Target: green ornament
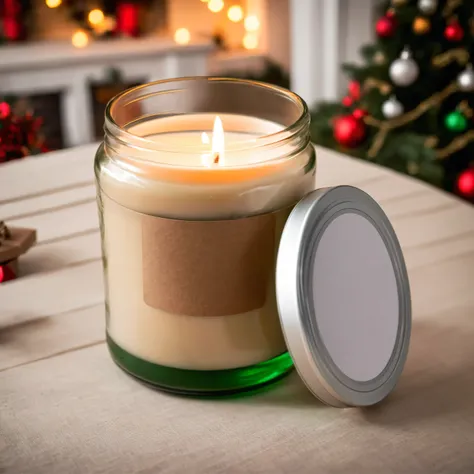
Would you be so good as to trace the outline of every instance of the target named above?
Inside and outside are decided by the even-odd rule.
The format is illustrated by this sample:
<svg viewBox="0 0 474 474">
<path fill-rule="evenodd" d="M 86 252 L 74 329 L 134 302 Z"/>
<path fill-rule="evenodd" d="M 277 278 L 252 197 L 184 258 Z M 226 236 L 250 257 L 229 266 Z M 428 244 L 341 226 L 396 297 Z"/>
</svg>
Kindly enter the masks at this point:
<svg viewBox="0 0 474 474">
<path fill-rule="evenodd" d="M 445 124 L 448 129 L 455 132 L 460 132 L 464 131 L 467 127 L 467 120 L 465 116 L 459 111 L 454 111 L 450 113 L 445 117 Z"/>
</svg>

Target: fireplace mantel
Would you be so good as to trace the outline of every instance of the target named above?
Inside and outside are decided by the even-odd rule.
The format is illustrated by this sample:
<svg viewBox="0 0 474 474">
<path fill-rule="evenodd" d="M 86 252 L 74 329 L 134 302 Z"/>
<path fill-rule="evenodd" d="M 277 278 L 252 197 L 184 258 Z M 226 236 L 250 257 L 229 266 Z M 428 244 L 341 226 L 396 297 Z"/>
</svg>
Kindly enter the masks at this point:
<svg viewBox="0 0 474 474">
<path fill-rule="evenodd" d="M 169 39 L 155 38 L 95 41 L 85 48 L 79 49 L 66 42 L 42 42 L 0 47 L 0 94 L 27 95 L 57 92 L 61 93 L 61 116 L 64 123 L 64 140 L 67 147 L 92 142 L 93 132 L 91 108 L 90 82 L 103 80 L 111 68 L 119 70 L 126 81 L 150 81 L 181 76 L 204 75 L 208 72 L 208 58 L 213 49 L 212 42 L 197 42 L 184 46 L 179 46 Z"/>
<path fill-rule="evenodd" d="M 166 38 L 141 38 L 137 39 L 120 39 L 105 41 L 99 41 L 91 42 L 86 48 L 76 48 L 68 41 L 49 41 L 33 42 L 17 45 L 0 46 L 0 73 L 13 70 L 42 68 L 49 67 L 67 67 L 71 65 L 91 64 L 104 61 L 119 60 L 134 58 L 156 58 L 156 56 L 200 54 L 209 52 L 213 46 L 208 42 L 198 42 L 184 46 L 180 46 L 170 39 Z"/>
</svg>

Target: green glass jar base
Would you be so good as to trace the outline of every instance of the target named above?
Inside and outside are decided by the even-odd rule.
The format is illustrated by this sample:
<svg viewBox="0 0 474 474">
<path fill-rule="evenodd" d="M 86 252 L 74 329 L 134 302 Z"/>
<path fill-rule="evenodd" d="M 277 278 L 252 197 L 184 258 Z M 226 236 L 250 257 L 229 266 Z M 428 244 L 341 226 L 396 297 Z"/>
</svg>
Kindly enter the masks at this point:
<svg viewBox="0 0 474 474">
<path fill-rule="evenodd" d="M 132 376 L 149 385 L 167 391 L 183 395 L 196 396 L 225 396 L 257 389 L 280 379 L 291 371 L 293 365 L 290 355 L 286 352 L 274 358 L 255 365 L 234 369 L 201 371 L 172 368 L 152 363 L 132 355 L 123 349 L 107 334 L 107 343 L 112 357 L 117 365 Z"/>
</svg>

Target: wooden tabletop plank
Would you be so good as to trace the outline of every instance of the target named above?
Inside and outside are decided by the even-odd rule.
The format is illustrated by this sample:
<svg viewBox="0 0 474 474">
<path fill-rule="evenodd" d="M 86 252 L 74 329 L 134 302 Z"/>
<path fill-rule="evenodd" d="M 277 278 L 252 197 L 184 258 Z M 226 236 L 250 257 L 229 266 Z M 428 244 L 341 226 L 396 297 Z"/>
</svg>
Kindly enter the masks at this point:
<svg viewBox="0 0 474 474">
<path fill-rule="evenodd" d="M 94 144 L 76 148 L 68 149 L 3 164 L 0 175 L 0 203 L 10 202 L 24 198 L 38 196 L 56 191 L 66 190 L 76 186 L 81 186 L 93 183 L 94 178 L 93 165 L 93 158 L 98 145 Z"/>
<path fill-rule="evenodd" d="M 86 234 L 35 246 L 19 260 L 20 273 L 24 276 L 48 272 L 52 272 L 70 266 L 75 266 L 97 260 L 101 259 L 101 247 L 99 230 L 97 229 Z"/>
<path fill-rule="evenodd" d="M 88 184 L 88 185 L 42 195 L 9 202 L 5 204 L 0 204 L 0 215 L 3 220 L 11 222 L 16 219 L 49 212 L 55 211 L 65 207 L 71 207 L 76 205 L 94 201 L 96 194 L 96 189 L 94 184 Z"/>
<path fill-rule="evenodd" d="M 451 239 L 469 232 L 474 232 L 473 208 L 466 205 L 460 205 L 455 207 L 443 208 L 437 211 L 422 215 L 409 216 L 402 219 L 394 219 L 393 224 L 399 238 L 402 243 L 404 248 L 427 245 L 446 240 Z"/>
<path fill-rule="evenodd" d="M 0 285 L 0 320 L 3 325 L 24 320 L 72 311 L 83 307 L 102 303 L 104 299 L 103 292 L 102 263 L 98 260 L 78 266 L 72 266 L 48 273 L 26 277 L 21 277 L 14 281 Z"/>
<path fill-rule="evenodd" d="M 30 227 L 37 230 L 37 240 L 40 244 L 85 233 L 89 231 L 93 231 L 97 230 L 99 225 L 97 205 L 94 199 L 85 203 L 63 208 L 53 211 L 16 219 L 8 222 L 9 225 L 20 227 Z"/>
<path fill-rule="evenodd" d="M 105 334 L 105 309 L 104 304 L 94 306 L 59 314 L 42 316 L 7 322 L 0 319 L 0 372 L 8 369 L 82 348 L 104 342 Z"/>
<path fill-rule="evenodd" d="M 404 255 L 409 269 L 420 267 L 424 267 L 448 260 L 468 255 L 474 252 L 474 233 L 469 231 L 451 238 L 438 240 L 429 244 L 408 248 L 404 248 Z"/>
</svg>

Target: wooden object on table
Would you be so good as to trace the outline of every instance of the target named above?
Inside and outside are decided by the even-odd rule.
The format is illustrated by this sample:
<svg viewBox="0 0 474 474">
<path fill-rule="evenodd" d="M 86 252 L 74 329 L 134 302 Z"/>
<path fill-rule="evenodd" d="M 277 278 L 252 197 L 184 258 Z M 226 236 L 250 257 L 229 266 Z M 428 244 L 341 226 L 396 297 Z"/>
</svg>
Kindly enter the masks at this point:
<svg viewBox="0 0 474 474">
<path fill-rule="evenodd" d="M 0 265 L 10 263 L 13 267 L 16 274 L 17 267 L 17 259 L 34 245 L 36 241 L 36 230 L 29 228 L 9 227 L 2 221 L 0 221 Z"/>
<path fill-rule="evenodd" d="M 354 409 L 338 410 L 321 405 L 305 388 L 296 373 L 257 395 L 216 401 L 173 397 L 144 387 L 115 367 L 104 344 L 105 315 L 100 240 L 93 172 L 95 144 L 2 165 L 0 176 L 0 215 L 19 226 L 37 228 L 40 243 L 21 258 L 23 272 L 29 276 L 0 286 L 0 468 L 6 473 L 38 474 L 95 473 L 240 474 L 296 472 L 300 474 L 359 473 L 423 474 L 432 473 L 471 473 L 474 465 L 474 298 L 474 207 L 421 182 L 380 167 L 322 149 L 317 149 L 317 187 L 348 184 L 362 188 L 379 202 L 391 220 L 404 250 L 411 284 L 413 304 L 413 334 L 406 368 L 393 394 L 383 404 L 366 410 Z"/>
</svg>

